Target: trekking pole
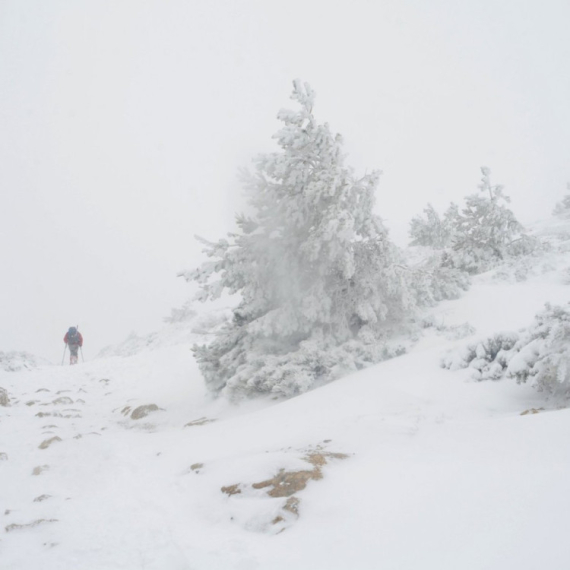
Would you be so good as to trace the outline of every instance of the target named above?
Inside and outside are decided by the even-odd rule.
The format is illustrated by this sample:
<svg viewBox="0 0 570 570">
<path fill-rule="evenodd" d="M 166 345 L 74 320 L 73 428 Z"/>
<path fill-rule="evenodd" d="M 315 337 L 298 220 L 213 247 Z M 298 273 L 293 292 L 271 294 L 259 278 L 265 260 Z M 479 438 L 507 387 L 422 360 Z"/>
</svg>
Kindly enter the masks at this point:
<svg viewBox="0 0 570 570">
<path fill-rule="evenodd" d="M 80 345 L 80 350 L 82 357 L 82 361 L 84 364 L 84 358 L 82 350 L 82 348 Z"/>
<path fill-rule="evenodd" d="M 65 355 L 67 347 L 67 344 L 65 344 L 64 349 L 63 357 L 62 358 L 62 362 L 61 364 L 63 367 L 64 363 Z"/>
</svg>

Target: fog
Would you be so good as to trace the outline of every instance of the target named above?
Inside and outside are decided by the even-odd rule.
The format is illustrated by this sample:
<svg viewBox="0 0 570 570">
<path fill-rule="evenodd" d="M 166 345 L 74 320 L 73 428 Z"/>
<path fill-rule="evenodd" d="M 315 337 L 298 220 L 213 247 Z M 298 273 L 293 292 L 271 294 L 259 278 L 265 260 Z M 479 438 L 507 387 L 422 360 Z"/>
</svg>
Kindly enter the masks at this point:
<svg viewBox="0 0 570 570">
<path fill-rule="evenodd" d="M 482 164 L 491 168 L 494 182 L 504 184 L 515 214 L 525 223 L 549 214 L 570 181 L 570 73 L 569 3 L 565 1 L 446 1 L 282 0 L 261 1 L 103 0 L 1 0 L 0 7 L 0 351 L 25 350 L 59 363 L 63 350 L 62 337 L 69 326 L 77 324 L 85 337 L 84 358 L 93 358 L 103 346 L 120 341 L 133 331 L 143 335 L 161 326 L 162 318 L 190 297 L 192 290 L 176 273 L 200 263 L 202 255 L 194 233 L 213 240 L 234 229 L 233 214 L 244 207 L 237 174 L 257 153 L 273 150 L 278 109 L 294 104 L 288 99 L 294 77 L 309 82 L 317 93 L 315 116 L 343 134 L 349 163 L 359 172 L 382 169 L 376 208 L 397 243 L 405 245 L 408 222 L 430 201 L 438 210 L 476 190 Z"/>
</svg>

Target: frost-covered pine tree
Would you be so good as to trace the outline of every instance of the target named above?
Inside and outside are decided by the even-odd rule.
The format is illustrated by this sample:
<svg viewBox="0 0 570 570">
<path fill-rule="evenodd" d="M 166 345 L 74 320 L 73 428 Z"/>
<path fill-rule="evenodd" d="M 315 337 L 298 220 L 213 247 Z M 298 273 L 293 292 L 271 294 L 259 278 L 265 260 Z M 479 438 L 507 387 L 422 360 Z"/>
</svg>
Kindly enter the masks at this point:
<svg viewBox="0 0 570 570">
<path fill-rule="evenodd" d="M 452 229 L 447 218 L 441 219 L 439 215 L 432 205 L 428 203 L 424 211 L 424 217 L 417 216 L 411 220 L 409 233 L 411 240 L 410 245 L 424 246 L 439 250 L 443 249 L 450 245 L 452 234 Z"/>
<path fill-rule="evenodd" d="M 570 213 L 570 193 L 565 195 L 562 201 L 557 203 L 553 211 L 553 215 L 561 217 L 567 217 Z M 570 182 L 567 185 L 567 190 L 570 191 Z"/>
<path fill-rule="evenodd" d="M 232 320 L 208 346 L 195 346 L 193 350 L 209 388 L 234 398 L 269 393 L 288 397 L 306 391 L 317 383 L 328 381 L 388 356 L 382 341 L 390 324 L 399 321 L 408 309 L 405 284 L 395 264 L 397 253 L 380 220 L 372 212 L 379 174 L 375 171 L 358 179 L 344 163 L 340 136 L 332 133 L 327 124 L 317 124 L 313 114 L 314 93 L 309 86 L 296 80 L 291 98 L 301 106 L 298 110 L 283 110 L 277 115 L 284 127 L 274 136 L 281 150 L 257 157 L 255 173 L 244 175 L 243 183 L 253 215 L 237 217 L 238 231 L 215 243 L 203 241 L 206 253 L 212 260 L 183 276 L 200 284 L 200 300 L 215 299 L 225 290 L 242 297 Z"/>
<path fill-rule="evenodd" d="M 513 213 L 506 205 L 510 202 L 510 198 L 503 193 L 503 187 L 499 185 L 492 185 L 490 179 L 490 170 L 485 167 L 481 168 L 483 176 L 479 186 L 480 194 L 474 194 L 467 196 L 465 200 L 466 204 L 461 213 L 456 213 L 453 230 L 454 252 L 454 265 L 471 273 L 478 273 L 491 267 L 504 258 L 509 251 L 509 247 L 518 239 L 522 238 L 524 230 L 523 226 L 518 222 Z"/>
<path fill-rule="evenodd" d="M 453 264 L 450 256 L 456 222 L 458 215 L 458 206 L 452 202 L 442 218 L 429 202 L 424 211 L 424 216 L 417 216 L 411 220 L 409 234 L 411 239 L 410 246 L 419 246 L 419 251 L 408 249 L 409 264 L 407 273 L 409 288 L 413 293 L 417 306 L 432 306 L 445 299 L 456 299 L 469 287 L 470 281 L 469 275 L 460 268 L 456 268 Z"/>
</svg>

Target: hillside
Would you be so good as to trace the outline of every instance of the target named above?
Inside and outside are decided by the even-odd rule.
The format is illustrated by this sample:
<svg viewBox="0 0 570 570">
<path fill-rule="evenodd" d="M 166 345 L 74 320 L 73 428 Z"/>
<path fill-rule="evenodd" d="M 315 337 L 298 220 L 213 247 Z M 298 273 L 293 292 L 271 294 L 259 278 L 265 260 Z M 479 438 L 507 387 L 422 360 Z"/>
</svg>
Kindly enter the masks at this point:
<svg viewBox="0 0 570 570">
<path fill-rule="evenodd" d="M 527 385 L 511 380 L 475 382 L 469 370 L 450 371 L 440 368 L 441 355 L 487 334 L 526 327 L 546 302 L 567 304 L 570 263 L 570 225 L 560 218 L 534 225 L 533 232 L 551 247 L 539 256 L 476 277 L 470 290 L 460 300 L 443 302 L 426 315 L 434 325 L 424 330 L 411 352 L 287 401 L 261 399 L 236 405 L 209 398 L 189 349 L 217 319 L 202 326 L 192 318 L 171 323 L 147 339 L 132 337 L 120 346 L 105 350 L 99 358 L 72 368 L 46 365 L 15 370 L 0 368 L 0 386 L 7 391 L 8 405 L 0 408 L 0 567 L 6 570 L 108 570 L 123 569 L 190 570 L 341 570 L 502 570 L 567 569 L 569 553 L 566 526 L 570 504 L 569 482 L 570 456 L 565 434 L 570 427 L 570 410 Z"/>
</svg>

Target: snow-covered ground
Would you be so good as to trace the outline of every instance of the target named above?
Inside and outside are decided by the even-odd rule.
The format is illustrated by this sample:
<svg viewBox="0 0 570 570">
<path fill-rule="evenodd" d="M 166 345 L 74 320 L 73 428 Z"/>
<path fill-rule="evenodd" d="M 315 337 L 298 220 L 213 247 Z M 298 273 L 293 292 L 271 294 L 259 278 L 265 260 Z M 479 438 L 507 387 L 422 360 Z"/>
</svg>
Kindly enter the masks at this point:
<svg viewBox="0 0 570 570">
<path fill-rule="evenodd" d="M 208 397 L 188 346 L 201 338 L 201 329 L 175 322 L 149 338 L 132 337 L 120 347 L 107 350 L 101 358 L 74 367 L 48 366 L 0 371 L 0 387 L 7 389 L 9 405 L 0 409 L 0 569 L 5 570 L 219 570 L 379 570 L 566 570 L 570 564 L 570 448 L 567 443 L 570 412 L 527 385 L 518 385 L 512 380 L 474 382 L 468 369 L 452 372 L 439 367 L 441 355 L 480 336 L 527 326 L 545 302 L 565 303 L 569 300 L 565 224 L 537 224 L 535 232 L 552 242 L 554 250 L 529 262 L 479 276 L 461 300 L 444 302 L 430 312 L 439 328 L 427 328 L 412 352 L 287 401 L 259 400 L 235 405 Z M 445 332 L 468 321 L 476 330 L 475 336 L 457 340 Z"/>
</svg>

